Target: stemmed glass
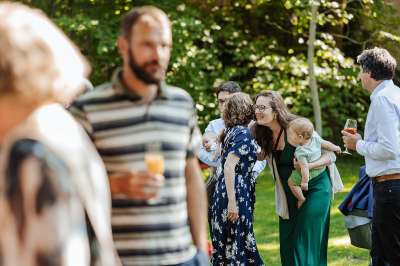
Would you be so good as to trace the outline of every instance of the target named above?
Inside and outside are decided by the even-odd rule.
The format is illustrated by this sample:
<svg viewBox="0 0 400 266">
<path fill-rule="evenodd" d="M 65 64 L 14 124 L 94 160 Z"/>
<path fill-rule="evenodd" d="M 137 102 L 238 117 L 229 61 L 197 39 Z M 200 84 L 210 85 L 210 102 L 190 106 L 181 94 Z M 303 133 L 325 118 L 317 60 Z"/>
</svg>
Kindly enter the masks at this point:
<svg viewBox="0 0 400 266">
<path fill-rule="evenodd" d="M 345 131 L 353 135 L 356 135 L 357 131 L 357 121 L 355 120 L 349 119 L 348 118 L 344 127 L 344 131 Z M 347 147 L 344 152 L 343 150 L 342 153 L 343 153 L 351 155 L 350 151 L 349 153 Z"/>
</svg>

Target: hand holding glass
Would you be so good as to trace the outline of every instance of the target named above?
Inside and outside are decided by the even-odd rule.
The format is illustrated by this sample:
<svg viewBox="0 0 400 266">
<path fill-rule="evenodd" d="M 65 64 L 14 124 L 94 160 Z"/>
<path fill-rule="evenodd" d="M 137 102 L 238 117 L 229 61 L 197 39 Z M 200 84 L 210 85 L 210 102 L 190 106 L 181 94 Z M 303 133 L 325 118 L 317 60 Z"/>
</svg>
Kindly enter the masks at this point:
<svg viewBox="0 0 400 266">
<path fill-rule="evenodd" d="M 355 120 L 347 119 L 346 123 L 344 127 L 344 131 L 345 131 L 353 135 L 356 135 L 357 131 L 357 121 Z M 351 155 L 351 153 L 349 153 L 347 147 L 344 152 L 343 150 L 342 153 L 348 154 Z"/>
</svg>

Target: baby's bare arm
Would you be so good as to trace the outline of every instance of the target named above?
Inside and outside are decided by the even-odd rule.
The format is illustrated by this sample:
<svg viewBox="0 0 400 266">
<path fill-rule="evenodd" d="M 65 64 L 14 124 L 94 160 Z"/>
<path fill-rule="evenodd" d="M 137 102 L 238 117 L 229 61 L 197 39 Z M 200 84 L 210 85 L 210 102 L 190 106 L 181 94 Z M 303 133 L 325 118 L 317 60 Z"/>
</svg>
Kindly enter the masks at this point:
<svg viewBox="0 0 400 266">
<path fill-rule="evenodd" d="M 308 162 L 306 161 L 299 161 L 299 162 L 301 169 L 302 181 L 301 186 L 302 190 L 308 190 L 309 174 Z"/>
<path fill-rule="evenodd" d="M 308 183 L 309 181 L 309 173 L 308 162 L 306 161 L 299 161 L 299 162 L 301 169 L 302 178 L 302 182 Z"/>
<path fill-rule="evenodd" d="M 341 152 L 341 148 L 338 146 L 328 141 L 324 140 L 323 139 L 321 146 L 322 148 L 332 151 L 337 152 L 339 155 Z"/>
</svg>

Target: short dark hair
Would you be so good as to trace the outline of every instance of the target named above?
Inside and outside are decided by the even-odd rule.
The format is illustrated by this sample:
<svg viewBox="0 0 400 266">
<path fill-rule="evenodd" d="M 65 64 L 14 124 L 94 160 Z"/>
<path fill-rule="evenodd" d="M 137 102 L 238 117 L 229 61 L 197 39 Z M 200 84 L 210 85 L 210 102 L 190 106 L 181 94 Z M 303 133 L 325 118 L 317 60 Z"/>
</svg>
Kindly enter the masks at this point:
<svg viewBox="0 0 400 266">
<path fill-rule="evenodd" d="M 238 83 L 231 81 L 229 81 L 222 84 L 217 87 L 216 92 L 217 98 L 218 96 L 218 94 L 223 91 L 228 91 L 230 94 L 243 91 L 241 89 L 241 88 Z"/>
<path fill-rule="evenodd" d="M 136 7 L 131 9 L 127 12 L 125 13 L 120 22 L 120 35 L 124 38 L 129 40 L 131 36 L 132 28 L 141 16 L 146 14 L 149 15 L 159 22 L 164 22 L 162 19 L 163 16 L 166 17 L 169 24 L 169 26 L 171 26 L 171 22 L 169 21 L 168 17 L 165 13 L 165 12 L 158 8 L 153 6 L 142 6 L 140 7 Z"/>
<path fill-rule="evenodd" d="M 386 49 L 376 47 L 372 49 L 367 49 L 362 52 L 357 58 L 357 63 L 361 65 L 363 72 L 371 72 L 371 78 L 377 81 L 384 80 L 388 80 L 393 79 L 395 71 L 396 65 L 396 61 L 390 54 Z"/>
</svg>

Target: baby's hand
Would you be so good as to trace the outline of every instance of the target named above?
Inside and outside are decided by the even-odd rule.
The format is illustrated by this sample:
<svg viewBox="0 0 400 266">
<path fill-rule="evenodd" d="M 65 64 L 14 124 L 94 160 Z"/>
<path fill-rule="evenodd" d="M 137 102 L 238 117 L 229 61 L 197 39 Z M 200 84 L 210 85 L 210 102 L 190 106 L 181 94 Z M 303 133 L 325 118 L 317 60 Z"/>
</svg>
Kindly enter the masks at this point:
<svg viewBox="0 0 400 266">
<path fill-rule="evenodd" d="M 305 191 L 309 190 L 308 189 L 308 183 L 304 182 L 302 182 L 301 185 L 301 189 Z"/>
<path fill-rule="evenodd" d="M 339 146 L 335 146 L 335 147 L 334 151 L 338 154 L 342 154 L 340 153 L 342 152 L 340 147 Z"/>
</svg>

